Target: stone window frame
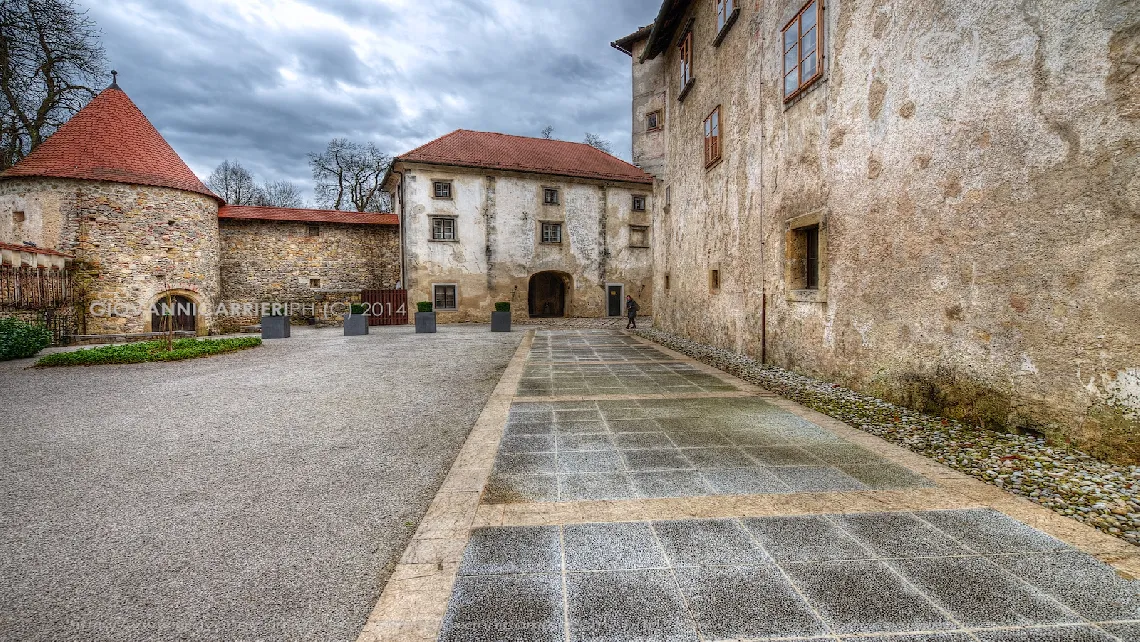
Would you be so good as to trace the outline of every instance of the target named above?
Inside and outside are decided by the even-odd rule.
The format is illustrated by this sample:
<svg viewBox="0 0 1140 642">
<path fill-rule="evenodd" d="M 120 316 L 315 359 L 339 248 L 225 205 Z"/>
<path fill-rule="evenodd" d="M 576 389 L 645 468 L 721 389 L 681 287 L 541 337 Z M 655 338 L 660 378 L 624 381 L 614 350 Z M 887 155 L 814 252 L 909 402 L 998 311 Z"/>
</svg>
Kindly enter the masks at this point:
<svg viewBox="0 0 1140 642">
<path fill-rule="evenodd" d="M 432 282 L 432 297 L 433 311 L 458 311 L 458 304 L 459 300 L 458 291 L 458 284 L 453 282 L 437 283 Z M 452 288 L 453 307 L 440 307 L 438 304 L 439 299 L 437 289 L 448 287 Z M 446 302 L 446 294 L 444 299 Z"/>
<path fill-rule="evenodd" d="M 647 208 L 647 195 L 643 194 L 633 194 L 631 198 L 631 211 L 644 212 Z M 637 206 L 640 198 L 640 207 Z"/>
<path fill-rule="evenodd" d="M 429 218 L 429 241 L 440 243 L 454 243 L 459 241 L 458 234 L 458 230 L 457 217 L 449 215 L 431 215 Z M 436 221 L 451 221 L 451 238 L 442 237 L 436 239 Z"/>
<path fill-rule="evenodd" d="M 781 54 L 782 68 L 780 88 L 784 104 L 788 106 L 813 87 L 817 85 L 824 75 L 825 62 L 824 49 L 824 8 L 821 0 L 808 0 L 795 15 L 785 25 L 781 30 Z M 815 24 L 807 30 L 815 30 L 815 38 L 814 47 L 811 53 L 815 56 L 815 68 L 813 74 L 806 79 L 802 77 L 803 62 L 808 59 L 803 56 L 802 47 L 805 35 L 802 31 L 802 19 L 814 6 Z M 788 64 L 788 55 L 794 47 L 796 51 L 796 63 L 793 70 L 797 75 L 797 84 L 795 89 L 789 93 L 786 80 L 791 74 Z M 796 28 L 794 43 L 788 45 L 789 29 Z"/>
<path fill-rule="evenodd" d="M 646 132 L 662 131 L 663 127 L 663 112 L 660 108 L 646 114 Z"/>
<path fill-rule="evenodd" d="M 320 225 L 311 223 L 306 225 L 306 237 L 315 238 L 320 236 Z"/>
<path fill-rule="evenodd" d="M 650 230 L 650 226 L 646 225 L 629 224 L 629 242 L 628 246 L 631 248 L 651 248 Z M 634 235 L 636 231 L 644 234 L 644 245 L 634 244 Z"/>
<path fill-rule="evenodd" d="M 561 199 L 560 188 L 548 186 L 543 186 L 543 205 L 548 206 L 561 206 Z"/>
<path fill-rule="evenodd" d="M 712 43 L 714 47 L 718 47 L 724 39 L 739 15 L 740 9 L 735 0 L 716 0 L 717 22 L 717 34 Z"/>
<path fill-rule="evenodd" d="M 561 245 L 562 243 L 564 222 L 560 220 L 556 221 L 550 220 L 538 220 L 539 228 L 539 234 L 540 244 L 547 245 Z M 547 241 L 547 226 L 557 226 L 558 241 Z"/>
<path fill-rule="evenodd" d="M 453 181 L 445 179 L 432 179 L 432 190 L 431 194 L 433 199 L 438 200 L 453 200 Z M 447 196 L 439 196 L 439 186 L 446 186 Z"/>
<path fill-rule="evenodd" d="M 789 219 L 785 223 L 785 258 L 784 279 L 787 300 L 795 302 L 822 303 L 827 302 L 827 210 L 823 209 Z M 818 271 L 817 288 L 807 288 L 806 246 L 802 245 L 806 240 L 807 231 L 813 228 L 818 230 Z"/>
</svg>

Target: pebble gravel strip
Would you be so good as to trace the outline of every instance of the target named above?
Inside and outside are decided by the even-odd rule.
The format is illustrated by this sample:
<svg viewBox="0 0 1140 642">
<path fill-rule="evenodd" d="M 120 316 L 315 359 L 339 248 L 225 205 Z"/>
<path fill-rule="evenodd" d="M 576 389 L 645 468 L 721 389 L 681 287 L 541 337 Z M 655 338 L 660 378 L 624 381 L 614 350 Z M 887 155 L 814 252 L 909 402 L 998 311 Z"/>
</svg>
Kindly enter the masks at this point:
<svg viewBox="0 0 1140 642">
<path fill-rule="evenodd" d="M 1112 465 L 1071 447 L 1048 443 L 1034 436 L 997 432 L 965 425 L 957 421 L 914 411 L 834 384 L 824 382 L 774 366 L 761 364 L 746 356 L 693 341 L 656 329 L 637 329 L 632 333 L 694 358 L 768 390 L 937 461 L 1137 545 L 1140 545 L 1140 466 Z"/>
</svg>

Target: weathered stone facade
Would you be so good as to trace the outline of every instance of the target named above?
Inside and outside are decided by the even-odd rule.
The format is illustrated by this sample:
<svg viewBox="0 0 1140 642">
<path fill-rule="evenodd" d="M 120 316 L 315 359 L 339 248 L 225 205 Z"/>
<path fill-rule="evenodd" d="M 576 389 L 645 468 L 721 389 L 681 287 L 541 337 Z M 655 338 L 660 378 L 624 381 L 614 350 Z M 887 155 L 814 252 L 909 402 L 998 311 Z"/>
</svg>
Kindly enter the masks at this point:
<svg viewBox="0 0 1140 642">
<path fill-rule="evenodd" d="M 1122 460 L 1140 460 L 1140 91 L 1140 5 L 1134 2 L 914 2 L 901 7 L 878 0 L 835 0 L 822 10 L 822 78 L 788 103 L 783 100 L 781 30 L 808 4 L 802 0 L 735 4 L 740 13 L 717 46 L 716 3 L 694 2 L 673 21 L 660 56 L 639 65 L 646 39 L 633 46 L 635 116 L 654 105 L 654 87 L 664 87 L 664 145 L 635 133 L 646 124 L 635 117 L 634 158 L 665 154 L 654 210 L 655 316 L 660 327 L 917 407 L 987 425 L 1035 429 Z M 692 18 L 694 84 L 679 101 L 677 38 Z M 819 285 L 806 288 L 798 230 L 819 229 Z M 706 169 L 703 157 L 703 120 L 719 105 L 722 161 Z"/>
<path fill-rule="evenodd" d="M 218 201 L 205 195 L 181 190 L 98 181 L 46 178 L 22 178 L 0 181 L 0 241 L 14 243 L 32 242 L 39 246 L 72 254 L 91 278 L 86 288 L 87 333 L 100 334 L 147 332 L 151 330 L 151 308 L 167 290 L 187 297 L 197 305 L 197 331 L 209 332 L 219 292 L 219 268 Z"/>
<path fill-rule="evenodd" d="M 436 310 L 439 322 L 488 321 L 497 301 L 511 302 L 512 317 L 522 320 L 530 317 L 529 295 L 533 278 L 548 279 L 563 292 L 553 294 L 536 281 L 538 314 L 559 314 L 571 317 L 607 317 L 607 292 L 611 289 L 634 296 L 644 314 L 651 314 L 651 186 L 528 173 L 400 163 L 395 199 L 403 230 L 406 282 L 409 303 L 432 301 L 434 284 L 456 285 L 456 310 Z M 433 240 L 433 218 L 454 220 L 455 240 Z M 561 243 L 543 242 L 542 223 L 561 224 Z M 434 198 L 433 182 L 450 182 L 450 198 Z M 558 204 L 544 204 L 544 192 L 548 187 L 558 190 Z M 633 211 L 633 196 L 646 197 L 645 211 Z"/>
<path fill-rule="evenodd" d="M 358 296 L 362 289 L 392 289 L 400 279 L 398 226 L 345 223 L 224 219 L 221 219 L 221 262 L 222 302 L 228 306 L 233 303 L 287 302 L 300 304 L 334 302 L 343 303 Z M 235 328 L 243 324 L 257 322 L 256 317 L 235 316 L 225 319 L 222 328 Z"/>
</svg>

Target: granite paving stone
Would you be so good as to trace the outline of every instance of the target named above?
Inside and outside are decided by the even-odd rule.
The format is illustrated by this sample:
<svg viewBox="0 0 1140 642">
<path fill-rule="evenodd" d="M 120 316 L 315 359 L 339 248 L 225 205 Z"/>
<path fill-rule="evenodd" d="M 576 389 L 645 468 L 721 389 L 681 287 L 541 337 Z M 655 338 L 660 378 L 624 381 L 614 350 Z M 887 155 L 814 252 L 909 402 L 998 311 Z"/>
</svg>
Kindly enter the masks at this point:
<svg viewBox="0 0 1140 642">
<path fill-rule="evenodd" d="M 991 509 L 951 510 L 916 512 L 915 516 L 932 525 L 977 552 L 987 554 L 1072 550 L 1068 545 L 1046 534 Z"/>
<path fill-rule="evenodd" d="M 790 488 L 792 492 L 824 492 L 866 490 L 867 486 L 837 469 L 823 466 L 783 466 L 770 468 L 770 471 Z"/>
<path fill-rule="evenodd" d="M 567 525 L 563 528 L 563 536 L 565 555 L 565 568 L 569 571 L 598 570 L 625 570 L 647 568 L 665 568 L 667 564 L 649 522 L 623 522 Z"/>
<path fill-rule="evenodd" d="M 997 564 L 1007 569 L 1014 575 L 1046 593 L 1087 619 L 1094 621 L 1123 620 L 1140 620 L 1140 580 L 1127 580 L 1121 577 L 1109 566 L 1084 553 L 1075 552 L 1054 555 L 1028 554 L 994 557 L 990 558 Z"/>
<path fill-rule="evenodd" d="M 630 642 L 648 640 L 667 642 L 696 642 L 698 637 L 672 573 L 666 570 L 633 570 L 629 571 L 583 572 L 567 573 L 566 580 L 570 639 L 576 642 Z"/>
<path fill-rule="evenodd" d="M 793 516 L 786 517 L 745 518 L 741 520 L 772 557 L 779 562 L 792 561 L 820 561 L 846 559 L 869 559 L 872 554 L 852 537 L 824 516 Z"/>
<path fill-rule="evenodd" d="M 493 640 L 497 642 L 561 642 L 565 635 L 562 578 L 557 574 L 530 574 L 526 575 L 462 576 L 457 578 L 439 638 L 439 642 L 470 642 L 474 640 Z"/>
<path fill-rule="evenodd" d="M 673 566 L 720 565 L 750 565 L 763 563 L 770 558 L 753 541 L 748 531 L 736 520 L 707 520 L 667 520 L 654 522 L 653 526 L 668 558 Z"/>
<path fill-rule="evenodd" d="M 651 449 L 655 449 L 672 448 L 673 444 L 663 432 L 622 432 L 614 435 L 613 440 L 616 447 L 620 450 Z"/>
<path fill-rule="evenodd" d="M 839 525 L 866 545 L 877 557 L 908 557 L 942 555 L 967 555 L 973 553 L 948 536 L 907 513 L 862 513 L 864 514 L 842 515 L 835 518 Z"/>
<path fill-rule="evenodd" d="M 676 573 L 679 585 L 704 640 L 722 640 L 776 636 L 784 637 L 824 635 L 827 629 L 775 565 L 741 567 L 703 567 L 678 569 Z"/>
<path fill-rule="evenodd" d="M 621 451 L 621 456 L 627 469 L 631 471 L 647 471 L 693 469 L 693 467 L 689 460 L 677 449 L 669 448 L 670 449 L 634 450 Z"/>
<path fill-rule="evenodd" d="M 629 499 L 636 496 L 633 490 L 629 476 L 625 473 L 583 473 L 559 475 L 559 501 L 566 501 L 620 499 Z"/>
<path fill-rule="evenodd" d="M 614 437 L 607 433 L 560 433 L 557 437 L 556 447 L 558 451 L 590 451 L 611 450 L 615 448 Z"/>
<path fill-rule="evenodd" d="M 790 492 L 790 488 L 769 470 L 761 467 L 706 470 L 700 473 L 717 494 L 734 495 L 785 493 Z"/>
<path fill-rule="evenodd" d="M 553 474 L 557 472 L 556 453 L 501 453 L 496 459 L 494 466 L 496 471 L 505 474 Z"/>
<path fill-rule="evenodd" d="M 801 562 L 782 564 L 783 568 L 813 608 L 836 633 L 851 633 L 923 631 L 958 628 L 915 589 L 908 585 L 880 560 L 857 560 L 816 563 Z"/>
<path fill-rule="evenodd" d="M 647 472 L 631 472 L 630 477 L 637 496 L 645 498 L 698 496 L 713 494 L 713 489 L 698 471 L 673 470 Z"/>
<path fill-rule="evenodd" d="M 755 462 L 740 449 L 728 447 L 712 447 L 710 448 L 686 448 L 683 452 L 684 456 L 695 466 L 700 469 L 735 468 L 755 466 Z"/>
<path fill-rule="evenodd" d="M 1102 630 L 1092 626 L 1074 626 L 1072 627 L 1055 627 L 1012 630 L 986 631 L 979 631 L 975 633 L 981 642 L 1115 642 L 1116 639 Z"/>
<path fill-rule="evenodd" d="M 554 475 L 513 475 L 494 473 L 489 479 L 481 499 L 486 503 L 541 502 L 553 502 L 558 501 L 558 478 Z"/>
<path fill-rule="evenodd" d="M 473 575 L 561 572 L 561 549 L 559 528 L 550 526 L 529 527 L 491 527 L 472 530 L 459 570 L 460 574 Z"/>
<path fill-rule="evenodd" d="M 609 450 L 603 451 L 573 451 L 559 452 L 557 456 L 559 473 L 607 473 L 620 472 L 624 469 L 621 457 L 616 451 Z"/>
<path fill-rule="evenodd" d="M 968 627 L 990 627 L 1069 622 L 1080 621 L 1076 615 L 1042 593 L 1027 586 L 987 559 L 980 557 L 964 558 L 920 558 L 891 560 L 890 564 L 939 605 L 951 613 L 956 620 Z"/>
</svg>

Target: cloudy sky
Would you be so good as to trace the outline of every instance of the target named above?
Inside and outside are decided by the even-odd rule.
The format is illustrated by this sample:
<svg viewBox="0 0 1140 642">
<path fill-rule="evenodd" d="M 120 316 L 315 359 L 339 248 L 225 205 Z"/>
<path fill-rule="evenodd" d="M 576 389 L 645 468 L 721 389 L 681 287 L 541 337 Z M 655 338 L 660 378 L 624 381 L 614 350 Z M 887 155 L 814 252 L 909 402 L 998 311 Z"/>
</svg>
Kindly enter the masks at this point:
<svg viewBox="0 0 1140 642">
<path fill-rule="evenodd" d="M 581 142 L 587 130 L 611 140 L 615 154 L 630 160 L 630 59 L 608 44 L 652 20 L 661 0 L 176 0 L 79 0 L 100 27 L 110 66 L 119 71 L 119 83 L 202 180 L 224 159 L 240 161 L 260 180 L 290 180 L 309 190 L 312 186 L 305 153 L 319 151 L 335 136 L 374 143 L 396 155 L 458 128 L 537 136 L 547 123 L 554 127 L 554 137 Z"/>
</svg>

